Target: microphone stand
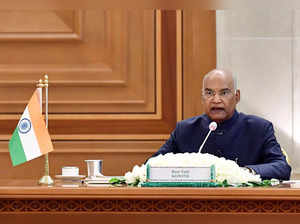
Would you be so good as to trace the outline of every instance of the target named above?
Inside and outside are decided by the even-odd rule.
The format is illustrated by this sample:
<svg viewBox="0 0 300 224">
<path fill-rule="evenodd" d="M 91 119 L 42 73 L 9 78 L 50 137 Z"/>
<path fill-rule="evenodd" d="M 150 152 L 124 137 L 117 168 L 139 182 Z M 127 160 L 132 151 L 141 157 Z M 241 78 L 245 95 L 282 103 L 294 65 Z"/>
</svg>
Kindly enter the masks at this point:
<svg viewBox="0 0 300 224">
<path fill-rule="evenodd" d="M 208 138 L 211 132 L 216 130 L 217 126 L 217 123 L 215 122 L 211 122 L 209 125 L 209 130 L 208 134 L 207 134 L 205 139 L 201 145 L 199 149 L 198 153 L 201 153 L 202 149 Z"/>
</svg>

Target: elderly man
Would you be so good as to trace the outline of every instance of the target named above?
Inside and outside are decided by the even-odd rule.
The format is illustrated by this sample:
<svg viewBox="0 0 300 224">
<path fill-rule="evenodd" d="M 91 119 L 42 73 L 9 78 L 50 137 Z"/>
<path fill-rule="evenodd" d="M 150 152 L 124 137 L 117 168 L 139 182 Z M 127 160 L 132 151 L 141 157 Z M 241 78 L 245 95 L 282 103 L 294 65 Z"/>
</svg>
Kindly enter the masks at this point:
<svg viewBox="0 0 300 224">
<path fill-rule="evenodd" d="M 264 179 L 269 179 L 274 178 L 282 180 L 287 180 L 290 178 L 291 168 L 288 164 L 275 137 L 272 123 L 262 118 L 255 116 L 237 112 L 236 105 L 240 99 L 240 90 L 236 89 L 235 83 L 232 74 L 227 70 L 216 69 L 206 74 L 203 80 L 202 98 L 205 114 L 187 119 L 177 123 L 176 128 L 172 133 L 168 140 L 153 156 L 164 154 L 171 152 L 175 153 L 198 152 L 201 144 L 202 144 L 209 130 L 209 124 L 213 121 L 217 122 L 217 129 L 211 133 L 201 151 L 203 153 L 209 153 L 217 156 L 236 161 L 239 166 L 247 168 L 251 172 L 259 174 Z"/>
</svg>

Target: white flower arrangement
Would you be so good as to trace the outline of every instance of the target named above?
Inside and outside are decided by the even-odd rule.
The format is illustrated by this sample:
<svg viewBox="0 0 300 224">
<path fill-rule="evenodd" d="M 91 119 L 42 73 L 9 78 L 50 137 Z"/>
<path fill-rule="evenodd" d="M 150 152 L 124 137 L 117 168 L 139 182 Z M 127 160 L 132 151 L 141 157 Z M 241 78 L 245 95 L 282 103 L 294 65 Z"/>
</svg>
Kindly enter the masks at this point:
<svg viewBox="0 0 300 224">
<path fill-rule="evenodd" d="M 124 178 L 127 184 L 133 185 L 137 185 L 138 183 L 142 183 L 146 181 L 146 165 L 143 164 L 142 166 L 135 165 L 132 171 L 133 172 L 129 172 L 125 173 Z"/>
<path fill-rule="evenodd" d="M 146 181 L 146 166 L 148 164 L 155 166 L 159 166 L 163 167 L 170 166 L 180 166 L 184 167 L 191 166 L 199 167 L 215 165 L 216 173 L 216 182 L 222 182 L 226 181 L 230 184 L 239 184 L 251 182 L 262 182 L 260 175 L 254 175 L 246 170 L 238 166 L 236 162 L 224 158 L 220 158 L 210 154 L 194 153 L 189 153 L 177 154 L 169 153 L 164 155 L 158 155 L 157 157 L 153 157 L 148 160 L 146 165 L 145 164 L 138 166 L 136 165 L 131 172 L 127 172 L 124 177 L 126 183 L 130 185 L 137 185 Z"/>
</svg>

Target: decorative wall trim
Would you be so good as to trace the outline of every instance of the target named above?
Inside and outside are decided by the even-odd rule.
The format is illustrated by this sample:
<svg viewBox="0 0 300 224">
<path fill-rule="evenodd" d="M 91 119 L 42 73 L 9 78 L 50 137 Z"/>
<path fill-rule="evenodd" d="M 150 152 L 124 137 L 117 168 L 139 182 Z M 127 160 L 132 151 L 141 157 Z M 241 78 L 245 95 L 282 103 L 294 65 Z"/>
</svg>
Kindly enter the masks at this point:
<svg viewBox="0 0 300 224">
<path fill-rule="evenodd" d="M 33 33 L 28 33 L 24 32 L 24 33 L 19 32 L 15 33 L 9 33 L 0 32 L 0 42 L 33 42 L 31 41 L 37 42 L 35 41 L 50 42 L 71 41 L 81 41 L 82 39 L 83 12 L 81 10 L 77 10 L 75 11 L 74 12 L 74 27 L 73 33 L 57 33 L 43 32 L 37 33 L 31 32 Z"/>
<path fill-rule="evenodd" d="M 176 61 L 177 83 L 177 121 L 179 121 L 183 119 L 183 102 L 182 104 L 183 96 L 183 81 L 182 63 L 183 65 L 182 56 L 182 37 L 183 33 L 182 28 L 182 12 L 181 10 L 177 10 L 176 13 L 176 53 L 177 57 Z"/>
<path fill-rule="evenodd" d="M 188 213 L 216 213 L 220 214 L 225 213 L 250 213 L 273 214 L 277 213 L 294 214 L 300 214 L 300 201 L 280 200 L 272 200 L 268 201 L 260 200 L 184 200 L 133 200 L 121 200 L 117 199 L 101 200 L 96 199 L 94 200 L 69 199 L 59 200 L 24 199 L 19 200 L 13 199 L 0 199 L 0 213 L 12 213 L 16 212 L 21 213 L 43 213 L 48 212 L 55 213 L 70 212 L 105 213 L 109 212 L 128 213 Z"/>
<path fill-rule="evenodd" d="M 139 140 L 139 136 L 131 136 L 131 139 L 128 138 L 120 139 L 120 136 L 116 136 L 115 139 L 107 139 L 100 141 L 98 136 L 93 139 L 80 139 L 80 137 L 76 138 L 70 139 L 65 140 L 65 136 L 62 141 L 52 137 L 54 148 L 55 150 L 50 154 L 63 153 L 85 154 L 90 153 L 94 154 L 101 153 L 121 153 L 148 154 L 152 154 L 157 151 L 169 136 L 147 136 L 149 139 L 141 138 Z M 8 143 L 9 139 L 5 140 L 0 140 L 0 153 L 8 154 Z M 152 139 L 157 138 L 156 141 Z M 6 137 L 11 137 L 10 135 Z M 161 137 L 165 137 L 164 139 Z"/>
<path fill-rule="evenodd" d="M 157 110 L 156 110 L 158 117 L 162 118 L 162 15 L 161 10 L 157 10 L 155 11 L 156 29 L 156 35 L 155 39 L 156 45 L 156 72 L 155 70 L 156 76 L 156 94 L 155 92 L 156 98 L 156 106 Z"/>
</svg>

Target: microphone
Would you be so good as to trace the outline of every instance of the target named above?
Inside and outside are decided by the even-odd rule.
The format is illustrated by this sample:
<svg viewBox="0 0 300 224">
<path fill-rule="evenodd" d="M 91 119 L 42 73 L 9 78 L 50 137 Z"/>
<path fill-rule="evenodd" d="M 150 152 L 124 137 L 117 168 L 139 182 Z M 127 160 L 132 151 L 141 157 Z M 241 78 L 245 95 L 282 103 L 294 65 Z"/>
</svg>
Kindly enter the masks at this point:
<svg viewBox="0 0 300 224">
<path fill-rule="evenodd" d="M 217 123 L 213 121 L 213 123 L 212 121 L 209 125 L 209 130 L 208 134 L 207 134 L 205 139 L 200 147 L 198 152 L 201 153 L 201 151 L 210 134 L 211 132 L 216 130 L 217 128 Z"/>
</svg>

